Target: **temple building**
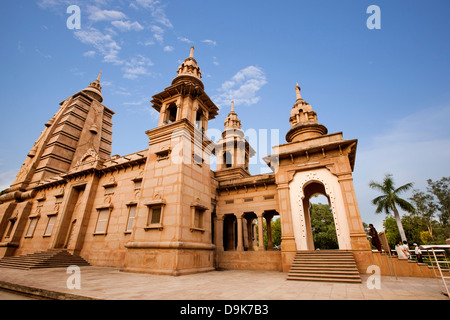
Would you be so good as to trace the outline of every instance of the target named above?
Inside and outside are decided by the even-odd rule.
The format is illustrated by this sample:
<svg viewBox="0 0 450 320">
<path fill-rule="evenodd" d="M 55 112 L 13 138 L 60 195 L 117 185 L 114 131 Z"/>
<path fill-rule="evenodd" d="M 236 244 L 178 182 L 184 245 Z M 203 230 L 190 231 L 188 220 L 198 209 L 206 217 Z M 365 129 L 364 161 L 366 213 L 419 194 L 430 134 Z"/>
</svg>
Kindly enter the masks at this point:
<svg viewBox="0 0 450 320">
<path fill-rule="evenodd" d="M 218 115 L 219 109 L 205 91 L 201 71 L 192 48 L 189 57 L 181 64 L 171 85 L 152 97 L 151 105 L 159 114 L 158 127 L 147 130 L 149 148 L 123 156 L 111 156 L 114 111 L 103 104 L 100 76 L 87 87 L 62 101 L 58 111 L 49 121 L 27 156 L 13 184 L 0 197 L 0 258 L 16 257 L 57 250 L 82 258 L 91 265 L 116 267 L 123 271 L 178 275 L 222 269 L 248 269 L 290 271 L 299 254 L 315 252 L 309 209 L 311 196 L 321 194 L 327 197 L 332 213 L 340 252 L 351 255 L 359 274 L 375 261 L 362 224 L 353 185 L 352 174 L 354 169 L 357 141 L 344 139 L 342 133 L 329 133 L 326 127 L 318 122 L 317 114 L 301 95 L 299 85 L 295 86 L 296 98 L 292 110 L 286 109 L 286 119 L 292 125 L 286 136 L 286 143 L 273 147 L 273 154 L 263 160 L 274 170 L 271 174 L 250 175 L 249 162 L 256 152 L 245 138 L 242 128 L 245 124 L 238 116 L 232 103 L 231 110 L 225 120 L 221 140 L 214 142 L 207 138 L 208 122 Z M 281 219 L 281 248 L 273 248 L 270 223 L 274 219 Z M 214 154 L 217 160 L 217 170 L 210 169 L 210 158 Z"/>
</svg>

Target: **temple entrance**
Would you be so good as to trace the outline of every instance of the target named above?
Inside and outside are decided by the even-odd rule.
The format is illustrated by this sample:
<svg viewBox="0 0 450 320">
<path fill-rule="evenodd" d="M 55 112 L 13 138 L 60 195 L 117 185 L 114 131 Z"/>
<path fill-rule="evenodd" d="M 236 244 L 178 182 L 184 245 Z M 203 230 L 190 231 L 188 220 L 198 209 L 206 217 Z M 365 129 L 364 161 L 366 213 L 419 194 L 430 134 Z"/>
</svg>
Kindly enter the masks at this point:
<svg viewBox="0 0 450 320">
<path fill-rule="evenodd" d="M 325 189 L 324 185 L 318 182 L 312 182 L 304 186 L 304 191 L 303 207 L 305 210 L 305 220 L 307 236 L 308 250 L 322 250 L 339 249 L 339 247 L 334 217 L 330 201 Z"/>
</svg>

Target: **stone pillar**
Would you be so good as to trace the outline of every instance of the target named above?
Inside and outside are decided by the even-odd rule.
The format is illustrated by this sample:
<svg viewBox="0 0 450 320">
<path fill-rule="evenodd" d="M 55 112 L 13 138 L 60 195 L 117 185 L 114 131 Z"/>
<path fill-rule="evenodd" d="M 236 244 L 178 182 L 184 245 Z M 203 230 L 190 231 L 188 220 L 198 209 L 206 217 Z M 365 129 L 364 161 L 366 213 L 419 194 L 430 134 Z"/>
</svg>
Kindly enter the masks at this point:
<svg viewBox="0 0 450 320">
<path fill-rule="evenodd" d="M 160 116 L 158 126 L 162 126 L 164 122 L 166 117 L 165 112 L 166 114 L 166 103 L 163 103 L 161 108 L 160 111 Z"/>
<path fill-rule="evenodd" d="M 268 242 L 267 246 L 267 250 L 269 251 L 273 250 L 272 236 L 271 227 L 271 222 L 273 215 L 269 215 L 271 216 L 266 216 L 266 220 L 267 236 Z"/>
<path fill-rule="evenodd" d="M 244 250 L 243 246 L 243 242 L 242 221 L 242 216 L 238 216 L 237 219 L 237 231 L 238 235 L 237 244 L 237 251 L 242 251 Z"/>
<path fill-rule="evenodd" d="M 281 221 L 282 241 L 281 247 L 283 251 L 297 251 L 295 240 L 292 223 L 290 200 L 289 189 L 289 183 L 280 183 L 277 188 L 278 189 L 279 205 L 279 212 Z"/>
<path fill-rule="evenodd" d="M 263 228 L 263 212 L 259 214 L 258 215 L 258 233 L 259 243 L 258 250 L 261 251 L 265 251 L 264 243 Z"/>
<path fill-rule="evenodd" d="M 369 242 L 363 228 L 362 222 L 353 186 L 353 179 L 351 174 L 344 174 L 340 176 L 339 175 L 338 180 L 340 185 L 346 211 L 347 218 L 351 244 L 353 250 L 371 250 Z"/>
<path fill-rule="evenodd" d="M 243 236 L 243 245 L 244 251 L 249 248 L 249 243 L 248 238 L 249 240 L 248 233 L 248 222 L 246 218 L 244 217 L 242 218 Z"/>
<path fill-rule="evenodd" d="M 247 219 L 247 237 L 248 247 L 248 251 L 254 251 L 253 236 L 253 225 L 252 223 L 253 219 Z"/>
<path fill-rule="evenodd" d="M 216 250 L 219 251 L 224 251 L 223 238 L 223 228 L 224 216 L 219 216 L 215 218 L 215 236 Z"/>
<path fill-rule="evenodd" d="M 257 242 L 256 233 L 256 224 L 252 222 L 252 235 L 253 239 L 252 244 L 253 250 L 258 246 Z"/>
</svg>

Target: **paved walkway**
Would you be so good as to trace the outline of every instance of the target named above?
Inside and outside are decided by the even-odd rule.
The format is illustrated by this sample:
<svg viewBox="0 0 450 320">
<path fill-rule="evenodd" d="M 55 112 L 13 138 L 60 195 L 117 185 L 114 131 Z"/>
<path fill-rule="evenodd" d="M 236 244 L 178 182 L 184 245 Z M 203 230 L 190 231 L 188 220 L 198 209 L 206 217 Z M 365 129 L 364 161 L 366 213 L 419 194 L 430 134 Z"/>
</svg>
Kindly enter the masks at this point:
<svg viewBox="0 0 450 320">
<path fill-rule="evenodd" d="M 246 271 L 238 270 L 216 271 L 177 277 L 157 275 L 122 272 L 115 268 L 91 267 L 80 267 L 80 289 L 68 289 L 67 280 L 73 275 L 67 272 L 66 268 L 23 270 L 0 268 L 0 288 L 26 288 L 42 294 L 52 293 L 59 299 L 89 298 L 111 300 L 331 300 L 339 300 L 343 299 L 360 300 L 450 300 L 447 296 L 442 295 L 437 281 L 431 278 L 413 278 L 401 277 L 397 280 L 393 277 L 381 276 L 380 289 L 369 289 L 367 285 L 368 275 L 362 275 L 363 284 L 355 284 L 287 281 L 285 273 L 270 271 Z"/>
</svg>

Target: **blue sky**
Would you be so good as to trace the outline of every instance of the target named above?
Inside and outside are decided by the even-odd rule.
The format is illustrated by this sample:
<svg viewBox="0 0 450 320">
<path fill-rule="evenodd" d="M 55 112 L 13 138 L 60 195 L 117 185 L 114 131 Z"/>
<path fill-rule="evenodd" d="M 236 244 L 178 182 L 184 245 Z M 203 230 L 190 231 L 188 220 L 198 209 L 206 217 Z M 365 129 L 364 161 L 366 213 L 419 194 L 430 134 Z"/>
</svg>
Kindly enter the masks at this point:
<svg viewBox="0 0 450 320">
<path fill-rule="evenodd" d="M 398 185 L 414 181 L 416 188 L 426 190 L 426 180 L 449 176 L 450 150 L 450 79 L 450 51 L 448 15 L 450 4 L 447 0 L 419 1 L 378 0 L 364 1 L 263 1 L 149 0 L 115 1 L 46 0 L 26 1 L 2 0 L 0 4 L 2 15 L 0 22 L 2 37 L 0 85 L 1 94 L 0 189 L 9 187 L 28 152 L 44 127 L 44 123 L 58 110 L 59 102 L 88 86 L 102 69 L 103 103 L 117 113 L 113 118 L 113 154 L 123 155 L 148 148 L 145 131 L 157 126 L 157 117 L 150 104 L 151 97 L 170 85 L 180 64 L 189 54 L 189 46 L 195 46 L 195 57 L 201 67 L 206 91 L 220 108 L 220 115 L 208 125 L 220 131 L 233 99 L 244 130 L 268 130 L 268 143 L 278 136 L 270 134 L 272 129 L 279 131 L 279 143 L 285 143 L 284 137 L 289 128 L 289 112 L 295 101 L 295 83 L 301 84 L 303 97 L 317 111 L 319 120 L 331 132 L 343 132 L 346 139 L 359 139 L 354 176 L 354 183 L 363 221 L 380 227 L 384 215 L 375 215 L 370 200 L 377 195 L 367 187 L 370 180 L 381 181 L 386 172 L 392 173 Z M 78 5 L 81 10 L 81 30 L 69 30 L 65 23 L 70 15 L 65 12 L 69 5 Z M 378 5 L 381 10 L 381 30 L 369 30 L 365 24 L 369 16 L 366 12 L 369 5 Z M 256 146 L 258 153 L 251 170 L 254 175 L 266 171 L 260 159 L 272 151 L 268 148 Z"/>
</svg>

